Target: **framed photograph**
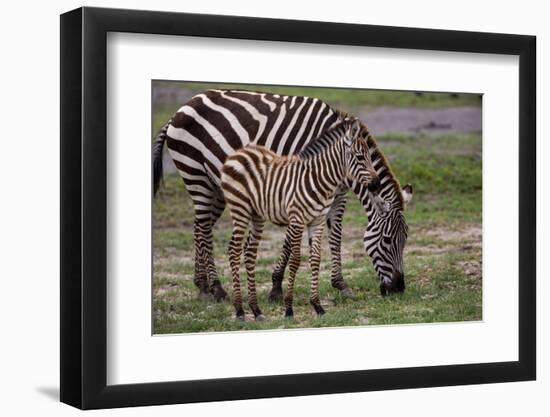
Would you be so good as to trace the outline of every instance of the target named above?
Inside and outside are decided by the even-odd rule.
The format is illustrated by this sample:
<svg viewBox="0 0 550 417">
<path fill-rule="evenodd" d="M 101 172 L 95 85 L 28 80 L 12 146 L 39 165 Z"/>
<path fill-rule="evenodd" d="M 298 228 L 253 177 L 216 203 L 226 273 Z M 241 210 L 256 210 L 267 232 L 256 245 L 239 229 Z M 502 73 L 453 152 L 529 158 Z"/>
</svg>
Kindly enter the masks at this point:
<svg viewBox="0 0 550 417">
<path fill-rule="evenodd" d="M 531 36 L 193 14 L 92 8 L 81 8 L 61 15 L 61 401 L 85 409 L 212 401 L 532 380 L 536 377 L 535 41 Z"/>
</svg>

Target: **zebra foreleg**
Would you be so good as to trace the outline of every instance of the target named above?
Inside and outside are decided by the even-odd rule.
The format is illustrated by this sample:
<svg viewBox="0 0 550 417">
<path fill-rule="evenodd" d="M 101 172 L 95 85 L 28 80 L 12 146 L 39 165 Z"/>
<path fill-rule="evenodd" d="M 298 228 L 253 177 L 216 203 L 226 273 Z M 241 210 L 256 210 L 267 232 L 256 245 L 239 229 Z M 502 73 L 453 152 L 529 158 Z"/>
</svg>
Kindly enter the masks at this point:
<svg viewBox="0 0 550 417">
<path fill-rule="evenodd" d="M 277 302 L 281 301 L 283 297 L 282 284 L 285 270 L 289 260 L 291 252 L 291 245 L 290 240 L 287 233 L 285 237 L 282 253 L 272 274 L 272 288 L 267 299 L 271 302 Z"/>
<path fill-rule="evenodd" d="M 345 298 L 354 298 L 353 291 L 349 287 L 343 278 L 341 258 L 342 221 L 347 199 L 346 194 L 342 193 L 336 197 L 330 209 L 326 219 L 328 230 L 328 237 L 331 256 L 331 283 L 332 287 L 339 290 L 341 295 Z"/>
<path fill-rule="evenodd" d="M 249 234 L 246 246 L 244 250 L 244 261 L 247 274 L 248 303 L 255 318 L 258 322 L 265 319 L 258 305 L 257 298 L 255 280 L 255 275 L 257 252 L 262 235 L 265 222 L 253 222 Z"/>
<path fill-rule="evenodd" d="M 291 253 L 289 263 L 289 276 L 286 294 L 284 298 L 285 308 L 285 318 L 293 318 L 293 290 L 296 274 L 300 264 L 301 248 L 301 243 L 304 227 L 303 223 L 300 221 L 293 221 L 291 220 L 287 230 L 287 237 L 290 241 L 291 247 Z"/>
<path fill-rule="evenodd" d="M 310 296 L 310 302 L 318 316 L 320 316 L 326 313 L 320 303 L 319 288 L 319 271 L 320 265 L 321 241 L 323 230 L 323 223 L 310 226 L 308 229 L 309 240 L 310 244 L 310 265 L 311 273 Z"/>
<path fill-rule="evenodd" d="M 331 253 L 331 283 L 333 287 L 339 290 L 341 295 L 346 298 L 354 298 L 354 293 L 343 278 L 342 270 L 341 255 L 342 220 L 347 200 L 345 191 L 336 197 L 327 216 L 327 224 L 329 232 L 329 245 Z M 276 302 L 282 300 L 282 284 L 285 270 L 287 266 L 291 253 L 291 245 L 288 234 L 285 239 L 282 252 L 272 274 L 272 288 L 269 294 L 268 298 L 270 302 Z"/>
</svg>

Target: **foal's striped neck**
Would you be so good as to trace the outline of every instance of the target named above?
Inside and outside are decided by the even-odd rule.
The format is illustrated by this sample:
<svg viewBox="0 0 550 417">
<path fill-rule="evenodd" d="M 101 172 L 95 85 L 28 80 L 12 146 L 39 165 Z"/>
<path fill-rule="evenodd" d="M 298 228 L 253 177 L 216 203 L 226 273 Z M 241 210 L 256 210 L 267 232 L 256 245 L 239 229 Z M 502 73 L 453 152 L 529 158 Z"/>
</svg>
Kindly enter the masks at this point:
<svg viewBox="0 0 550 417">
<path fill-rule="evenodd" d="M 362 130 L 360 134 L 367 142 L 372 163 L 379 177 L 381 184 L 379 194 L 381 198 L 390 204 L 390 210 L 404 210 L 404 202 L 399 181 L 393 172 L 389 164 L 374 138 L 365 124 L 361 123 Z M 364 187 L 357 183 L 354 183 L 353 189 L 359 197 L 363 205 L 367 209 L 369 220 L 371 215 L 378 214 L 378 210 L 376 210 L 369 196 L 368 190 Z M 348 117 L 346 113 L 341 113 L 340 117 L 344 119 Z"/>
</svg>

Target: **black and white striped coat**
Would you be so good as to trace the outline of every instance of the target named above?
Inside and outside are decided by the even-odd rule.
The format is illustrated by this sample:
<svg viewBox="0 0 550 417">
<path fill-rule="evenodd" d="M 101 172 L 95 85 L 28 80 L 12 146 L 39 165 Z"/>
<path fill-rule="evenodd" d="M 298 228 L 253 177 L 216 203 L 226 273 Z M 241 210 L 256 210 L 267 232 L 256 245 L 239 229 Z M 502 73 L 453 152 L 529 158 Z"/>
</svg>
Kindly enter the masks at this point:
<svg viewBox="0 0 550 417">
<path fill-rule="evenodd" d="M 254 275 L 257 249 L 266 221 L 281 225 L 287 225 L 287 236 L 291 249 L 288 286 L 285 298 L 285 317 L 293 317 L 293 290 L 296 273 L 300 263 L 300 247 L 304 230 L 307 226 L 310 241 L 311 287 L 310 301 L 318 315 L 325 314 L 320 302 L 318 286 L 320 255 L 320 241 L 326 218 L 337 191 L 347 181 L 355 181 L 375 191 L 380 183 L 371 163 L 366 140 L 360 137 L 361 126 L 359 122 L 345 121 L 324 132 L 322 136 L 312 141 L 300 152 L 292 156 L 280 156 L 263 146 L 249 145 L 228 157 L 223 167 L 221 185 L 232 219 L 232 235 L 229 247 L 229 257 L 233 283 L 234 303 L 237 318 L 244 320 L 240 287 L 239 267 L 245 232 L 250 227 L 250 231 L 245 252 L 245 262 L 247 274 L 249 305 L 256 319 L 264 319 L 257 301 Z"/>
</svg>

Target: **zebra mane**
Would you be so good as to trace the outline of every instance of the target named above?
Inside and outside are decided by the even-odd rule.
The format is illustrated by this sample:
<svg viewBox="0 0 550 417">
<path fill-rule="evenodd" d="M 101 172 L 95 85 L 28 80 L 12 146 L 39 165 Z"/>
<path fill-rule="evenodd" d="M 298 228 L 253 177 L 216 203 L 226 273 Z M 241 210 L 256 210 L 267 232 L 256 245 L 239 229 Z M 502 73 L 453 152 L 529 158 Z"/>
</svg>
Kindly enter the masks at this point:
<svg viewBox="0 0 550 417">
<path fill-rule="evenodd" d="M 369 131 L 365 124 L 361 123 L 362 130 L 360 134 L 361 137 L 367 140 L 367 144 L 370 152 L 372 162 L 379 176 L 381 183 L 385 185 L 382 187 L 386 189 L 388 182 L 393 192 L 390 195 L 393 202 L 397 201 L 401 210 L 403 210 L 405 206 L 399 181 L 393 172 L 384 154 L 378 146 L 376 141 Z"/>
<path fill-rule="evenodd" d="M 325 131 L 319 136 L 311 141 L 297 154 L 300 158 L 305 159 L 313 157 L 318 155 L 325 150 L 331 146 L 340 139 L 345 132 L 347 127 L 348 127 L 349 121 L 341 121 L 329 129 Z"/>
</svg>

